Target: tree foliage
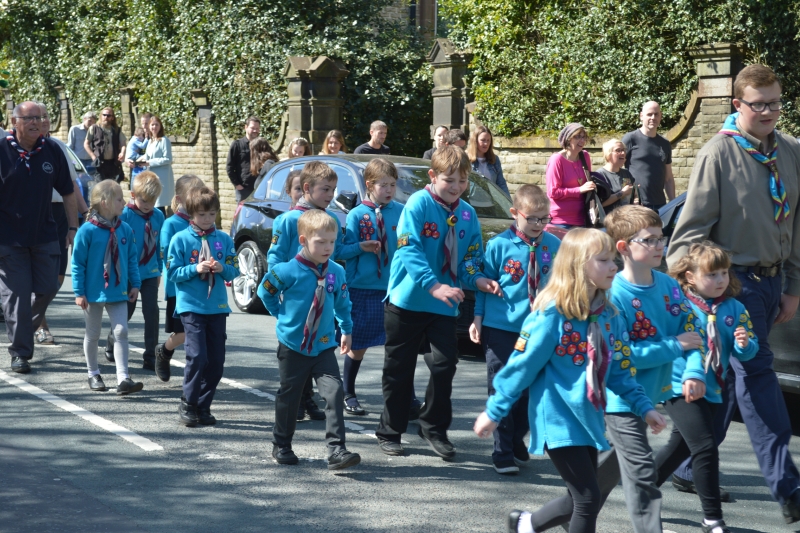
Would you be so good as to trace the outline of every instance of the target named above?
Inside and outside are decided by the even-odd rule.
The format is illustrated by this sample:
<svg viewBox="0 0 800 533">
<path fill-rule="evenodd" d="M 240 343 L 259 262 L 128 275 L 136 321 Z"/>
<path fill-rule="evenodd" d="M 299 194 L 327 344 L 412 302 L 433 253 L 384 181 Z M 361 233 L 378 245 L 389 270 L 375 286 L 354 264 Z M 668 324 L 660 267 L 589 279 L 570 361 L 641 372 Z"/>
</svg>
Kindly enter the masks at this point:
<svg viewBox="0 0 800 533">
<path fill-rule="evenodd" d="M 12 90 L 16 100 L 34 98 L 55 104 L 54 85 L 64 85 L 77 114 L 119 101 L 119 88 L 134 84 L 140 108 L 160 115 L 169 134 L 186 134 L 194 127 L 189 89 L 204 88 L 209 92 L 218 124 L 232 137 L 241 134 L 243 119 L 252 113 L 262 118 L 262 135 L 275 137 L 286 106 L 286 85 L 282 75 L 288 55 L 325 55 L 342 60 L 350 73 L 344 84 L 344 131 L 351 146 L 367 141 L 369 122 L 382 118 L 390 127 L 388 143 L 395 153 L 417 154 L 429 146 L 431 75 L 424 58 L 427 47 L 412 30 L 385 20 L 379 13 L 391 0 L 316 0 L 312 10 L 292 0 L 125 0 L 110 2 L 103 0 L 10 0 L 5 10 L 0 9 L 0 60 L 12 73 Z"/>
<path fill-rule="evenodd" d="M 579 121 L 594 131 L 625 131 L 637 126 L 640 104 L 651 99 L 661 102 L 666 127 L 678 122 L 697 80 L 693 63 L 687 51 L 690 47 L 716 42 L 740 42 L 746 45 L 748 63 L 761 62 L 774 68 L 782 77 L 787 107 L 779 127 L 800 134 L 800 9 L 796 0 L 706 0 L 493 0 L 441 0 L 441 12 L 448 22 L 449 37 L 461 47 L 470 48 L 474 54 L 471 83 L 478 103 L 478 116 L 502 136 L 558 130 L 567 122 Z"/>
</svg>

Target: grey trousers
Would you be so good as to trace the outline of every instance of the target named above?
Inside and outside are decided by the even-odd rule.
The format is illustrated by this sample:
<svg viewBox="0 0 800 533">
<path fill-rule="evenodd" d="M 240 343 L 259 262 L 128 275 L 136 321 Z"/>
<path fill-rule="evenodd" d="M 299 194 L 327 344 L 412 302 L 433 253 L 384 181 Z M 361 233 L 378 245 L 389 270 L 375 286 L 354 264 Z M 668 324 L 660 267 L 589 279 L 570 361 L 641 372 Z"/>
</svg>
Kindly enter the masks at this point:
<svg viewBox="0 0 800 533">
<path fill-rule="evenodd" d="M 58 272 L 61 250 L 58 241 L 32 247 L 0 246 L 0 302 L 5 316 L 7 333 L 10 344 L 8 350 L 11 357 L 32 358 L 34 350 L 34 333 L 40 326 L 48 306 L 59 290 L 58 281 Z"/>
<path fill-rule="evenodd" d="M 136 308 L 139 299 L 141 302 L 142 313 L 144 320 L 144 340 L 145 350 L 143 354 L 143 360 L 155 363 L 155 348 L 158 342 L 158 338 L 160 325 L 160 311 L 158 301 L 159 276 L 142 280 L 138 299 L 133 302 L 128 302 L 128 313 L 127 317 L 128 321 L 132 318 Z M 107 338 L 106 351 L 110 351 L 114 343 L 113 329 L 109 333 Z"/>
<path fill-rule="evenodd" d="M 292 350 L 280 342 L 276 353 L 279 364 L 280 388 L 276 397 L 276 411 L 273 435 L 273 443 L 280 447 L 290 447 L 297 423 L 296 418 L 303 390 L 308 377 L 312 376 L 316 381 L 319 393 L 326 402 L 325 412 L 326 416 L 326 439 L 329 456 L 345 447 L 345 430 L 343 412 L 344 393 L 337 360 L 335 354 L 335 348 L 331 348 L 314 357 L 304 355 Z"/>
<path fill-rule="evenodd" d="M 127 301 L 108 303 L 103 302 L 89 303 L 87 308 L 84 312 L 86 324 L 84 343 L 84 351 L 88 369 L 88 375 L 91 376 L 100 374 L 98 364 L 98 342 L 101 334 L 103 310 L 106 309 L 110 320 L 115 340 L 114 351 L 117 379 L 119 383 L 129 377 L 128 368 L 128 359 L 129 347 L 128 340 Z"/>
</svg>

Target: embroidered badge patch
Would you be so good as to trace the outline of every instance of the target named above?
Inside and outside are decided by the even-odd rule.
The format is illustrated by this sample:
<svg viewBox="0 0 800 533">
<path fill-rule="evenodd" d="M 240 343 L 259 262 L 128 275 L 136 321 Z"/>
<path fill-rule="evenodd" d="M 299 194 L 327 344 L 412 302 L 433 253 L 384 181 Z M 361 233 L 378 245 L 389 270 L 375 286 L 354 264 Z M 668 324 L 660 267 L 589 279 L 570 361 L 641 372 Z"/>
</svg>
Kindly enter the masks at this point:
<svg viewBox="0 0 800 533">
<path fill-rule="evenodd" d="M 670 312 L 673 316 L 677 316 L 680 315 L 681 311 L 679 304 L 672 304 L 670 308 Z"/>
<path fill-rule="evenodd" d="M 223 258 L 223 252 L 219 251 L 218 251 L 216 255 L 216 256 L 218 260 L 222 260 Z"/>
<path fill-rule="evenodd" d="M 672 295 L 675 300 L 682 300 L 682 295 L 680 289 L 677 287 L 673 287 L 672 291 Z"/>
<path fill-rule="evenodd" d="M 585 357 L 581 354 L 576 354 L 572 359 L 574 365 L 578 366 L 582 366 L 583 365 L 585 361 Z"/>
<path fill-rule="evenodd" d="M 464 238 L 465 234 L 465 230 L 463 229 L 459 231 L 459 238 L 462 239 Z"/>
<path fill-rule="evenodd" d="M 562 346 L 558 346 L 556 349 L 556 354 L 561 357 L 565 355 L 566 353 L 566 349 Z"/>
<path fill-rule="evenodd" d="M 397 247 L 398 249 L 408 245 L 409 243 L 409 234 L 403 234 L 399 236 L 398 235 L 397 243 Z"/>
<path fill-rule="evenodd" d="M 278 291 L 278 289 L 267 280 L 265 279 L 263 283 L 263 288 L 268 291 L 269 294 L 274 296 Z"/>
<path fill-rule="evenodd" d="M 626 369 L 629 367 L 631 363 L 630 359 L 623 359 L 620 364 L 621 368 Z"/>
<path fill-rule="evenodd" d="M 651 320 L 647 318 L 644 312 L 640 310 L 635 313 L 635 321 L 632 326 L 630 333 L 630 338 L 634 340 L 639 339 L 645 339 L 653 336 L 657 333 L 657 329 L 651 324 Z"/>
<path fill-rule="evenodd" d="M 525 350 L 527 344 L 527 340 L 520 337 L 516 342 L 514 346 L 514 350 L 521 352 Z"/>
<path fill-rule="evenodd" d="M 732 327 L 734 323 L 734 319 L 733 316 L 726 316 L 724 319 L 725 324 L 730 327 L 731 325 Z"/>
<path fill-rule="evenodd" d="M 548 246 L 544 245 L 543 247 L 542 245 L 542 250 L 543 252 L 547 252 L 548 250 Z"/>
<path fill-rule="evenodd" d="M 546 276 L 549 272 L 550 268 L 548 265 L 544 265 L 541 269 L 541 273 Z"/>
<path fill-rule="evenodd" d="M 423 237 L 427 237 L 431 238 L 438 239 L 440 235 L 437 224 L 434 222 L 425 222 L 421 234 Z"/>
<path fill-rule="evenodd" d="M 551 260 L 551 254 L 548 252 L 544 252 L 544 250 L 541 256 L 544 263 L 549 263 Z"/>
<path fill-rule="evenodd" d="M 471 219 L 471 215 L 469 211 L 462 211 L 462 215 L 461 216 L 462 220 L 467 221 L 468 221 Z"/>
<path fill-rule="evenodd" d="M 328 274 L 326 277 L 327 286 L 326 287 L 326 291 L 329 293 L 333 293 L 334 289 L 334 285 L 336 280 L 335 278 L 335 274 Z"/>
<path fill-rule="evenodd" d="M 276 234 L 274 234 L 271 241 L 271 245 L 272 243 L 273 245 L 278 243 L 278 235 Z"/>
<path fill-rule="evenodd" d="M 518 283 L 525 274 L 520 261 L 516 261 L 512 259 L 508 259 L 502 270 L 510 275 L 513 282 Z"/>
<path fill-rule="evenodd" d="M 216 241 L 214 244 L 215 250 L 222 250 L 223 248 L 222 242 Z"/>
<path fill-rule="evenodd" d="M 571 332 L 573 328 L 573 326 L 570 321 L 566 321 L 565 323 L 564 321 L 563 327 L 564 331 L 569 332 Z"/>
<path fill-rule="evenodd" d="M 641 300 L 637 299 L 639 298 L 634 298 L 632 301 L 632 306 L 637 309 L 639 309 L 641 306 Z"/>
<path fill-rule="evenodd" d="M 359 234 L 360 240 L 365 241 L 371 240 L 372 235 L 375 233 L 375 229 L 369 215 L 365 213 L 359 221 Z"/>
<path fill-rule="evenodd" d="M 199 255 L 199 251 L 195 249 L 191 251 L 191 256 L 194 257 L 198 257 Z"/>
<path fill-rule="evenodd" d="M 330 338 L 328 336 L 324 336 L 320 338 L 320 342 L 323 344 L 327 344 L 329 342 Z"/>
</svg>

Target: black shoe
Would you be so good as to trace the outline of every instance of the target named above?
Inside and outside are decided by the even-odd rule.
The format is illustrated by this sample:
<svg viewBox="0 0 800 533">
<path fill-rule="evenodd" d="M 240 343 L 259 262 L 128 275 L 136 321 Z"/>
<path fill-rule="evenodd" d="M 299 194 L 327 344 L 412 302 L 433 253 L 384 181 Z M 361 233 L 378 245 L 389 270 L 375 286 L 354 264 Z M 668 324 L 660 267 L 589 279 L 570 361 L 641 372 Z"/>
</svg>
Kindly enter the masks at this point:
<svg viewBox="0 0 800 533">
<path fill-rule="evenodd" d="M 145 359 L 143 360 L 142 369 L 144 370 L 148 370 L 152 371 L 155 370 L 155 360 L 156 359 L 153 358 L 149 359 Z"/>
<path fill-rule="evenodd" d="M 319 408 L 312 398 L 308 398 L 304 403 L 304 407 L 306 412 L 311 420 L 325 420 L 326 416 L 324 412 Z M 299 410 L 298 415 L 299 417 Z"/>
<path fill-rule="evenodd" d="M 682 478 L 673 473 L 672 478 L 672 483 L 675 489 L 681 492 L 697 494 L 695 484 L 691 481 Z M 730 496 L 729 492 L 721 488 L 720 489 L 720 501 L 724 503 L 730 503 Z"/>
<path fill-rule="evenodd" d="M 199 419 L 196 406 L 188 404 L 182 396 L 179 408 L 179 419 L 181 423 L 187 427 L 195 427 L 199 423 Z"/>
<path fill-rule="evenodd" d="M 11 370 L 17 373 L 25 374 L 31 371 L 30 365 L 27 360 L 21 357 L 11 357 Z"/>
<path fill-rule="evenodd" d="M 168 382 L 171 376 L 170 367 L 170 361 L 171 357 L 166 354 L 163 344 L 158 344 L 155 349 L 156 358 L 155 367 L 154 369 L 157 377 L 164 382 Z"/>
<path fill-rule="evenodd" d="M 418 435 L 427 442 L 436 455 L 446 460 L 451 459 L 456 455 L 456 450 L 450 441 L 445 436 L 444 438 L 438 437 L 429 437 L 425 435 L 421 427 L 418 429 Z"/>
<path fill-rule="evenodd" d="M 517 533 L 518 529 L 518 525 L 520 517 L 524 511 L 518 510 L 514 510 L 509 513 L 507 520 L 508 533 Z"/>
<path fill-rule="evenodd" d="M 290 446 L 282 448 L 275 444 L 273 444 L 272 456 L 278 464 L 290 465 L 294 465 L 298 464 L 299 460 L 295 454 Z"/>
<path fill-rule="evenodd" d="M 791 524 L 800 520 L 800 490 L 795 490 L 787 501 L 782 507 L 782 511 L 784 519 L 787 524 Z"/>
<path fill-rule="evenodd" d="M 384 454 L 392 456 L 401 456 L 406 455 L 403 446 L 398 442 L 394 442 L 392 441 L 379 439 L 379 445 L 380 449 Z"/>
<path fill-rule="evenodd" d="M 209 408 L 201 408 L 197 407 L 197 416 L 199 424 L 208 426 L 216 424 L 217 420 L 211 413 Z"/>
<path fill-rule="evenodd" d="M 496 472 L 503 475 L 515 475 L 519 473 L 519 468 L 514 460 L 503 460 L 501 461 L 493 461 L 493 465 Z"/>
<path fill-rule="evenodd" d="M 701 523 L 701 526 L 703 533 L 712 533 L 715 528 L 720 527 L 723 533 L 731 533 L 729 528 L 726 527 L 724 520 L 721 519 L 714 522 L 710 525 L 706 525 L 705 522 Z"/>
<path fill-rule="evenodd" d="M 409 421 L 415 421 L 419 419 L 420 414 L 422 407 L 422 403 L 418 399 L 414 398 L 410 407 L 409 416 Z"/>
<path fill-rule="evenodd" d="M 99 374 L 88 378 L 88 382 L 89 386 L 92 391 L 106 391 L 107 388 Z"/>
<path fill-rule="evenodd" d="M 114 337 L 110 334 L 107 338 L 107 343 L 105 349 L 105 357 L 108 362 L 115 363 L 114 352 Z"/>
<path fill-rule="evenodd" d="M 301 402 L 300 406 L 299 406 L 296 419 L 297 421 L 301 421 L 305 420 L 305 416 L 306 410 L 305 412 L 305 407 L 302 402 Z"/>
<path fill-rule="evenodd" d="M 135 382 L 130 378 L 128 378 L 118 383 L 117 388 L 117 395 L 127 395 L 133 393 L 140 392 L 143 388 L 143 382 Z"/>
<path fill-rule="evenodd" d="M 530 460 L 530 456 L 527 447 L 524 443 L 524 441 L 519 441 L 513 445 L 513 449 L 514 461 L 518 466 L 523 466 L 527 464 Z"/>
<path fill-rule="evenodd" d="M 366 411 L 361 407 L 356 395 L 351 396 L 345 397 L 344 402 L 344 409 L 347 413 L 360 416 L 366 415 Z"/>
<path fill-rule="evenodd" d="M 361 462 L 361 458 L 359 454 L 350 452 L 344 449 L 342 449 L 331 455 L 328 459 L 328 470 L 340 470 L 355 466 Z"/>
</svg>

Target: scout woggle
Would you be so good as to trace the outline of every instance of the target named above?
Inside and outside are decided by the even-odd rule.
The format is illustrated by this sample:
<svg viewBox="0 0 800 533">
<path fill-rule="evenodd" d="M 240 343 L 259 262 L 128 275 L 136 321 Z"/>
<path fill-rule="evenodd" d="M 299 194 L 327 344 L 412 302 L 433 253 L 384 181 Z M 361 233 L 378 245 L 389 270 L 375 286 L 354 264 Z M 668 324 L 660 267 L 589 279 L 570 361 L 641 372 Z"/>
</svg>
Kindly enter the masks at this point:
<svg viewBox="0 0 800 533">
<path fill-rule="evenodd" d="M 457 218 L 455 215 L 456 214 L 454 214 L 447 218 L 447 224 L 452 227 L 456 225 L 458 219 Z"/>
</svg>

